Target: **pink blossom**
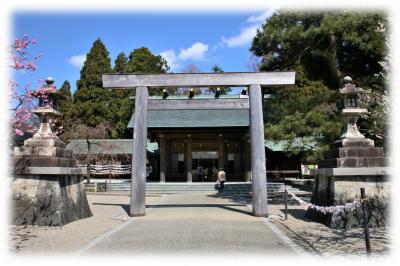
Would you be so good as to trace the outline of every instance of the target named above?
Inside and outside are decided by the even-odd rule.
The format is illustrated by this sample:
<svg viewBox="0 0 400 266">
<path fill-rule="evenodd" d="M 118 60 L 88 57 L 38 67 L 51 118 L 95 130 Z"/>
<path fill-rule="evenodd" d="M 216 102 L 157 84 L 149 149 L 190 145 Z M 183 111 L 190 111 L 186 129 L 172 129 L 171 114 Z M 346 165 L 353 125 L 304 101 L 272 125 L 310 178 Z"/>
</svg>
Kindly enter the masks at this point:
<svg viewBox="0 0 400 266">
<path fill-rule="evenodd" d="M 15 130 L 15 134 L 19 136 L 23 136 L 23 132 L 20 130 L 16 128 Z"/>
<path fill-rule="evenodd" d="M 31 62 L 27 62 L 26 64 L 26 68 L 31 70 L 34 71 L 36 70 L 36 65 L 35 64 Z"/>
<path fill-rule="evenodd" d="M 14 114 L 11 120 L 14 125 L 15 134 L 22 135 L 24 130 L 34 130 L 31 118 L 34 107 L 32 99 L 32 94 L 33 92 L 30 88 L 30 84 L 27 84 L 21 87 L 19 85 L 15 80 L 10 80 L 9 85 L 10 93 L 9 98 L 12 102 L 11 106 L 15 106 L 12 110 Z M 35 61 L 42 55 L 40 54 L 31 58 L 29 51 L 30 46 L 38 42 L 30 38 L 28 34 L 24 34 L 23 38 L 16 38 L 10 46 L 10 54 L 11 68 L 17 71 L 19 70 L 33 72 L 36 70 L 36 66 Z"/>
<path fill-rule="evenodd" d="M 15 61 L 14 63 L 15 65 L 13 66 L 17 69 L 22 69 L 23 68 L 23 64 L 21 62 L 17 61 Z"/>
<path fill-rule="evenodd" d="M 14 125 L 15 134 L 22 135 L 24 131 L 31 132 L 35 132 L 37 129 L 33 127 L 31 118 L 32 116 L 32 111 L 35 107 L 32 95 L 43 100 L 44 105 L 50 107 L 52 104 L 51 100 L 48 96 L 48 92 L 57 90 L 55 86 L 50 87 L 43 88 L 44 80 L 37 80 L 42 86 L 35 91 L 30 89 L 30 84 L 27 84 L 22 87 L 14 80 L 9 80 L 9 87 L 10 91 L 9 98 L 12 102 L 12 106 L 17 106 L 11 111 L 15 112 L 11 120 Z M 36 66 L 35 61 L 43 55 L 40 53 L 35 56 L 30 56 L 29 50 L 30 46 L 36 44 L 37 40 L 30 38 L 28 34 L 24 34 L 23 38 L 16 38 L 10 46 L 10 67 L 17 71 L 20 70 L 30 72 L 36 71 Z M 62 128 L 57 128 L 53 131 L 57 134 L 62 133 Z M 55 124 L 54 120 L 53 124 Z"/>
</svg>

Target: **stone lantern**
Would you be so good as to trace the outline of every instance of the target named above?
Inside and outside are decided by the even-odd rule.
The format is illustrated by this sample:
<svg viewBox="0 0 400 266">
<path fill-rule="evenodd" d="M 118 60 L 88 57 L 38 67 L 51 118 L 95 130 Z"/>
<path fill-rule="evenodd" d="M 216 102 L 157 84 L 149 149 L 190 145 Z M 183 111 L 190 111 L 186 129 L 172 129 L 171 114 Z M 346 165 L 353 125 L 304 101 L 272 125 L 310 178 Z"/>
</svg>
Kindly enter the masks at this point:
<svg viewBox="0 0 400 266">
<path fill-rule="evenodd" d="M 388 222 L 388 204 L 390 185 L 388 178 L 392 168 L 388 167 L 390 157 L 386 159 L 383 147 L 374 147 L 374 141 L 363 136 L 359 131 L 357 125 L 357 121 L 361 115 L 367 113 L 366 109 L 361 108 L 359 100 L 360 94 L 370 92 L 359 88 L 351 82 L 351 77 L 344 78 L 345 86 L 339 90 L 342 97 L 344 107 L 342 111 L 342 114 L 346 120 L 346 124 L 344 132 L 339 139 L 330 145 L 330 149 L 325 152 L 323 159 L 318 162 L 318 175 L 314 178 L 313 193 L 311 201 L 314 205 L 323 206 L 337 206 L 355 201 L 360 201 L 360 189 L 365 188 L 367 194 L 370 199 L 367 204 L 369 216 L 369 222 L 371 226 L 385 226 Z M 306 214 L 307 218 L 323 223 L 328 226 L 334 228 L 362 227 L 362 210 L 358 209 L 352 212 L 340 212 L 336 210 L 332 213 L 321 213 L 313 209 L 309 208 Z"/>
<path fill-rule="evenodd" d="M 65 145 L 51 129 L 50 120 L 62 115 L 57 109 L 57 101 L 63 97 L 54 87 L 52 78 L 47 78 L 45 86 L 39 89 L 33 96 L 39 99 L 39 106 L 32 112 L 39 116 L 41 122 L 40 127 L 33 137 L 24 141 L 24 146 L 14 148 L 14 167 L 13 179 L 11 183 L 13 209 L 12 214 L 12 222 L 17 225 L 62 226 L 73 221 L 92 216 L 84 189 L 83 178 L 86 173 L 85 169 L 77 167 L 77 162 L 71 150 L 66 150 Z"/>
<path fill-rule="evenodd" d="M 364 90 L 351 83 L 352 79 L 348 76 L 343 79 L 346 83 L 344 88 L 340 89 L 340 94 L 344 96 L 343 99 L 343 107 L 342 114 L 346 120 L 346 126 L 344 132 L 341 136 L 340 142 L 342 142 L 346 147 L 346 142 L 363 142 L 369 146 L 374 146 L 373 140 L 368 139 L 358 130 L 357 121 L 361 115 L 367 113 L 366 109 L 360 107 L 359 95 L 363 93 L 370 93 L 370 91 Z"/>
<path fill-rule="evenodd" d="M 66 97 L 57 91 L 54 85 L 54 81 L 50 76 L 46 80 L 46 85 L 39 89 L 40 91 L 35 92 L 33 95 L 34 97 L 38 98 L 39 102 L 38 107 L 32 111 L 39 117 L 41 123 L 40 127 L 33 137 L 34 139 L 43 138 L 53 138 L 57 142 L 61 142 L 57 135 L 51 130 L 50 120 L 62 116 L 62 115 L 58 110 L 58 100 L 62 99 Z"/>
</svg>

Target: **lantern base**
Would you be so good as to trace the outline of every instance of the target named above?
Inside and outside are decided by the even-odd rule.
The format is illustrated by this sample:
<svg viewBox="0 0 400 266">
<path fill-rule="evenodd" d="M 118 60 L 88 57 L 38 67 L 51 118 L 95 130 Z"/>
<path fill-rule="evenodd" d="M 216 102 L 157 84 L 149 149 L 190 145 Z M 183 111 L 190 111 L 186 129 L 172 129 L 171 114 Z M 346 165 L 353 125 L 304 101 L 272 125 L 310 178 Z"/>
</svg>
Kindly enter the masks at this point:
<svg viewBox="0 0 400 266">
<path fill-rule="evenodd" d="M 27 147 L 56 147 L 65 148 L 66 146 L 67 145 L 63 142 L 57 137 L 38 137 L 34 138 L 31 138 L 27 140 L 24 141 L 24 146 Z"/>
<path fill-rule="evenodd" d="M 355 138 L 346 137 L 336 141 L 331 145 L 330 144 L 331 148 L 342 147 L 374 147 L 374 141 L 363 136 L 364 137 L 353 137 Z"/>
</svg>

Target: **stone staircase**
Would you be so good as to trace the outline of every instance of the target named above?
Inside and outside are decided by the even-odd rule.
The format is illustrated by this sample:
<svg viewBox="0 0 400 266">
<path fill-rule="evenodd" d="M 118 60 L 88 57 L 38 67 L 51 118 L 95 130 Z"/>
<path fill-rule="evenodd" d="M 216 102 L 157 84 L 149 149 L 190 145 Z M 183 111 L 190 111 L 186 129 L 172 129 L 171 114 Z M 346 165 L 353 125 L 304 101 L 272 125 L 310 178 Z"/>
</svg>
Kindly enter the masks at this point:
<svg viewBox="0 0 400 266">
<path fill-rule="evenodd" d="M 151 194 L 194 193 L 217 192 L 218 187 L 215 182 L 203 183 L 152 183 L 148 182 L 150 183 L 146 183 L 146 193 Z M 223 194 L 249 194 L 252 190 L 252 186 L 251 182 L 227 182 L 224 189 Z M 130 180 L 125 182 L 115 183 L 107 183 L 106 188 L 106 192 L 123 193 L 130 193 Z M 267 187 L 267 191 L 268 195 L 272 195 L 284 192 L 284 183 L 276 182 L 268 182 Z M 299 189 L 288 186 L 289 191 L 298 193 Z"/>
</svg>

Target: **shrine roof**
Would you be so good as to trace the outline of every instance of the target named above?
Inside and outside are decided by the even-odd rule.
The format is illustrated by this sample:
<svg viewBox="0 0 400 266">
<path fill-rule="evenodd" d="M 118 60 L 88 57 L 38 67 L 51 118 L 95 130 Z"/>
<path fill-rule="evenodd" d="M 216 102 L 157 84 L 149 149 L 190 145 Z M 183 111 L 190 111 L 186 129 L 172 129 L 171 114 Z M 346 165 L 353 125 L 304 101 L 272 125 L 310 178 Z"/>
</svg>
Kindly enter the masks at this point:
<svg viewBox="0 0 400 266">
<path fill-rule="evenodd" d="M 163 98 L 163 96 L 159 96 L 157 95 L 155 96 L 149 96 L 149 100 L 150 99 L 167 100 L 176 100 L 187 99 L 190 98 L 186 95 L 168 95 L 168 97 L 164 99 Z M 249 98 L 249 96 L 248 95 L 236 94 L 227 94 L 225 95 L 221 95 L 217 98 L 222 99 L 234 99 Z M 192 100 L 207 99 L 214 99 L 216 95 L 212 94 L 201 94 L 199 95 L 194 95 L 192 99 Z"/>
<path fill-rule="evenodd" d="M 72 139 L 67 145 L 65 149 L 72 150 L 74 154 L 89 154 L 89 153 L 98 155 L 99 154 L 109 155 L 114 154 L 132 154 L 133 144 L 131 139 L 89 139 L 90 149 L 90 153 L 89 151 L 88 144 L 86 139 Z M 155 141 L 154 143 L 147 141 L 147 152 L 153 153 L 158 149 L 158 145 Z"/>
<path fill-rule="evenodd" d="M 133 140 L 131 139 L 90 139 L 90 149 L 92 154 L 102 154 L 106 155 L 119 154 L 132 154 Z M 68 145 L 67 145 L 66 149 L 71 150 L 77 155 L 84 154 L 89 154 L 88 144 L 86 139 L 72 139 Z M 284 140 L 280 141 L 265 140 L 265 146 L 268 150 L 275 151 L 283 151 L 287 150 L 288 142 Z M 148 139 L 147 144 L 147 152 L 153 153 L 158 150 L 158 146 L 157 142 L 150 142 Z M 294 144 L 299 148 L 303 145 L 300 139 L 296 139 Z M 307 150 L 303 146 L 303 150 Z"/>
<path fill-rule="evenodd" d="M 182 109 L 168 109 L 148 110 L 147 114 L 148 116 L 148 128 L 204 128 L 227 127 L 249 127 L 249 109 L 216 109 L 218 108 L 202 109 L 184 108 Z M 170 101 L 175 102 L 174 100 L 186 100 L 190 98 L 186 95 L 168 95 L 169 96 L 163 100 L 163 96 L 149 96 L 150 100 Z M 238 99 L 248 99 L 249 95 L 235 94 L 229 94 L 225 95 L 221 95 L 217 98 L 221 100 Z M 195 95 L 190 101 L 214 99 L 216 95 L 210 94 L 203 94 L 199 95 Z M 132 129 L 134 126 L 134 122 L 135 114 L 133 113 L 127 127 Z"/>
<path fill-rule="evenodd" d="M 220 110 L 208 109 L 194 110 L 196 109 L 187 110 L 148 110 L 148 128 L 202 128 L 225 127 L 249 127 L 249 109 L 226 109 Z M 128 124 L 128 128 L 133 128 L 134 122 L 134 114 L 133 114 Z"/>
</svg>

